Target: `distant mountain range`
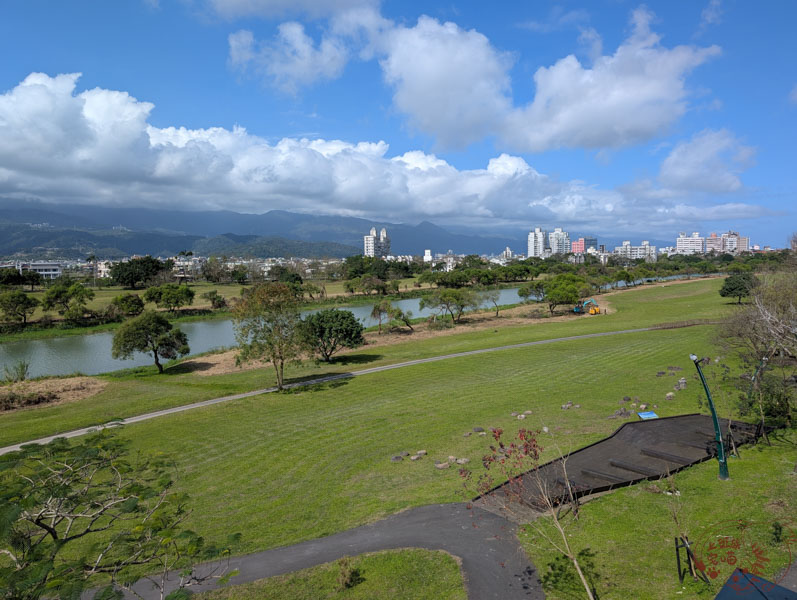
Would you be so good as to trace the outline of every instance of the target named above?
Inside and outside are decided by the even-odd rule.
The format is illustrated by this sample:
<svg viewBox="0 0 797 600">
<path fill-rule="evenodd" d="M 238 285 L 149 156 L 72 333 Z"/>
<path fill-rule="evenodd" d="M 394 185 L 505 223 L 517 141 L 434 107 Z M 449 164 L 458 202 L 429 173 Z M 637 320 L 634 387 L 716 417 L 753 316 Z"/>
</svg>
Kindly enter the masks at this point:
<svg viewBox="0 0 797 600">
<path fill-rule="evenodd" d="M 526 233 L 521 229 L 514 235 L 482 235 L 478 233 L 453 233 L 427 221 L 414 225 L 387 223 L 352 217 L 309 215 L 276 210 L 260 214 L 243 214 L 230 211 L 185 211 L 56 204 L 0 198 L 0 256 L 8 256 L 16 253 L 81 257 L 87 254 L 110 258 L 132 254 L 172 255 L 182 250 L 191 250 L 200 255 L 220 254 L 264 257 L 273 256 L 340 257 L 361 253 L 363 236 L 373 227 L 386 227 L 391 240 L 393 254 L 423 254 L 424 248 L 438 254 L 450 250 L 456 253 L 497 254 L 508 246 L 516 252 L 526 252 Z M 611 248 L 621 241 L 598 239 Z M 43 224 L 47 227 L 29 227 Z"/>
</svg>

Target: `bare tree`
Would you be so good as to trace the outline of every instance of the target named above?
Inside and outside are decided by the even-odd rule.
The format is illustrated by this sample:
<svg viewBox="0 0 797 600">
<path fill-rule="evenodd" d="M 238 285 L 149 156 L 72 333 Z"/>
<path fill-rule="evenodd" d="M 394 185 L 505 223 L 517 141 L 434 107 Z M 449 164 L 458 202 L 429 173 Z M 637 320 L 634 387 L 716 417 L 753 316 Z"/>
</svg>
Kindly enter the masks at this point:
<svg viewBox="0 0 797 600">
<path fill-rule="evenodd" d="M 492 432 L 495 444 L 490 446 L 490 452 L 481 459 L 486 471 L 475 480 L 476 489 L 480 495 L 478 501 L 488 508 L 497 509 L 514 521 L 528 523 L 547 544 L 571 563 L 588 600 L 594 600 L 593 590 L 579 560 L 587 549 L 577 550 L 571 543 L 566 526 L 565 517 L 570 512 L 575 519 L 578 515 L 578 500 L 567 472 L 567 455 L 560 454 L 560 458 L 547 468 L 554 478 L 540 469 L 540 456 L 542 449 L 538 441 L 538 431 L 520 429 L 514 439 L 507 444 L 502 440 L 503 430 L 497 429 Z M 472 490 L 473 476 L 469 469 L 461 469 L 460 474 L 465 481 L 465 490 Z M 537 518 L 541 516 L 546 516 L 553 527 L 553 532 Z M 496 488 L 495 481 L 506 481 Z"/>
</svg>

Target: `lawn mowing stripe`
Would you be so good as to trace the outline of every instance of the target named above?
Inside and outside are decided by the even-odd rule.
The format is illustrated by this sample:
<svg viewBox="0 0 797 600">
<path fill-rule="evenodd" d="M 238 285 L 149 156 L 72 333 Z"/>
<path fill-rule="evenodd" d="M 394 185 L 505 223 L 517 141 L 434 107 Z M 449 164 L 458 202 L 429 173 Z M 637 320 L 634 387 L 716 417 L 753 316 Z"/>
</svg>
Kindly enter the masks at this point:
<svg viewBox="0 0 797 600">
<path fill-rule="evenodd" d="M 467 351 L 408 361 L 339 374 L 325 376 L 300 382 L 285 384 L 285 389 L 291 389 L 315 385 L 417 365 L 456 358 L 554 343 L 656 330 L 648 327 L 626 330 L 594 333 L 535 341 Z M 269 393 L 277 391 L 277 386 L 264 389 L 217 398 L 130 417 L 106 424 L 97 425 L 0 448 L 0 455 L 15 451 L 27 444 L 45 444 L 57 438 L 69 438 L 81 436 L 99 429 L 132 424 L 172 414 Z"/>
</svg>

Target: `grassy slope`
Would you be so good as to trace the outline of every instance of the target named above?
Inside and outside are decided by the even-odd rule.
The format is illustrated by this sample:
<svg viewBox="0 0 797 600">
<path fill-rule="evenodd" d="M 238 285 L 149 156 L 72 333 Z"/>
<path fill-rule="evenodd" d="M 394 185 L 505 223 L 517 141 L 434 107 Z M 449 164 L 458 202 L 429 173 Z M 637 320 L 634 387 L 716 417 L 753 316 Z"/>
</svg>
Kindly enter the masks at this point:
<svg viewBox="0 0 797 600">
<path fill-rule="evenodd" d="M 667 404 L 663 399 L 675 378 L 657 378 L 656 372 L 670 365 L 688 366 L 688 352 L 706 353 L 709 348 L 704 327 L 627 335 L 585 342 L 576 341 L 420 365 L 288 394 L 272 394 L 200 409 L 131 426 L 122 432 L 139 449 L 173 454 L 179 461 L 181 486 L 191 492 L 194 524 L 211 538 L 225 537 L 231 530 L 245 532 L 244 551 L 260 549 L 311 539 L 359 525 L 412 506 L 464 500 L 457 470 L 437 471 L 432 462 L 450 455 L 469 457 L 476 465 L 488 442 L 481 436 L 462 437 L 475 426 L 528 427 L 548 426 L 558 435 L 560 448 L 577 448 L 611 432 L 621 423 L 607 419 L 625 394 L 658 403 L 661 416 L 697 411 L 697 390 L 694 385 Z M 390 463 L 390 457 L 404 450 L 411 452 L 425 448 L 430 455 L 418 462 Z M 509 416 L 510 411 L 531 410 L 535 413 L 523 422 Z M 562 411 L 560 406 L 568 398 L 581 403 L 582 408 Z"/>
<path fill-rule="evenodd" d="M 526 326 L 502 327 L 500 316 L 496 321 L 496 330 L 468 331 L 466 326 L 461 326 L 462 333 L 414 341 L 386 347 L 366 347 L 330 365 L 319 364 L 309 361 L 286 369 L 286 378 L 307 378 L 330 372 L 338 372 L 444 354 L 501 345 L 597 332 L 643 327 L 660 323 L 712 317 L 730 307 L 718 294 L 720 280 L 703 280 L 691 283 L 637 289 L 617 294 L 612 297 L 613 314 L 590 317 L 575 317 L 565 322 L 532 321 Z M 87 426 L 104 423 L 114 418 L 125 417 L 220 396 L 268 387 L 274 384 L 272 368 L 267 368 L 213 377 L 203 377 L 182 373 L 179 366 L 175 366 L 159 377 L 152 367 L 104 376 L 109 382 L 105 392 L 76 404 L 44 407 L 0 415 L 0 446 Z"/>
<path fill-rule="evenodd" d="M 677 498 L 660 493 L 652 493 L 649 483 L 618 490 L 582 506 L 580 520 L 565 519 L 571 544 L 578 550 L 588 547 L 597 554 L 595 561 L 599 577 L 597 589 L 600 598 L 633 598 L 641 600 L 658 600 L 668 598 L 713 598 L 730 574 L 729 566 L 721 564 L 720 574 L 710 586 L 692 583 L 687 577 L 683 588 L 678 582 L 674 552 L 674 537 L 679 533 L 669 513 L 675 507 L 690 539 L 697 544 L 698 554 L 706 560 L 703 543 L 720 535 L 734 535 L 734 527 L 719 522 L 740 519 L 757 524 L 747 530 L 744 539 L 761 545 L 770 561 L 764 575 L 773 578 L 789 561 L 785 543 L 773 543 L 771 532 L 772 523 L 791 524 L 793 531 L 797 514 L 797 478 L 792 471 L 797 457 L 797 436 L 794 431 L 777 437 L 772 447 L 741 448 L 741 459 L 731 458 L 729 463 L 730 481 L 718 482 L 716 461 L 709 461 L 676 474 L 672 479 L 681 496 Z M 534 528 L 527 526 L 526 533 L 521 538 L 530 557 L 543 574 L 555 555 Z M 573 597 L 562 590 L 551 590 L 547 596 L 553 600 Z M 549 534 L 553 533 L 551 526 L 543 522 Z M 657 487 L 667 489 L 662 481 Z M 751 566 L 741 561 L 740 566 Z"/>
<path fill-rule="evenodd" d="M 466 594 L 458 566 L 453 558 L 442 552 L 413 549 L 361 555 L 352 559 L 352 567 L 358 571 L 361 581 L 352 587 L 341 591 L 337 591 L 338 563 L 334 562 L 289 574 L 198 595 L 199 600 L 280 600 L 288 598 L 295 600 L 317 600 L 321 598 L 331 600 L 465 600 Z"/>
</svg>

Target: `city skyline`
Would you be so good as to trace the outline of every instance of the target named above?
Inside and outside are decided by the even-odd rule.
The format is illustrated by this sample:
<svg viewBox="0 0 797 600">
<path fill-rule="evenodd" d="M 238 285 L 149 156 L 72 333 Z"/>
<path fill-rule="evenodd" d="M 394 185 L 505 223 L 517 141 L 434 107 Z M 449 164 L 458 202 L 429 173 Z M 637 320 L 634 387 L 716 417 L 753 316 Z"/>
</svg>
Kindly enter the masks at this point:
<svg viewBox="0 0 797 600">
<path fill-rule="evenodd" d="M 761 245 L 784 246 L 793 226 L 795 186 L 790 167 L 791 132 L 797 124 L 797 76 L 780 74 L 771 58 L 797 53 L 789 28 L 797 8 L 789 3 L 761 6 L 710 1 L 688 5 L 616 3 L 489 7 L 474 2 L 428 3 L 422 11 L 405 5 L 358 0 L 336 3 L 210 0 L 170 3 L 145 0 L 121 4 L 69 3 L 7 3 L 0 13 L 0 51 L 16 58 L 0 66 L 0 197 L 110 205 L 234 210 L 259 213 L 278 208 L 316 214 L 348 215 L 402 223 L 430 222 L 503 234 L 521 223 L 556 223 L 571 231 L 589 231 L 600 236 L 673 237 L 678 231 L 743 229 Z"/>
</svg>

